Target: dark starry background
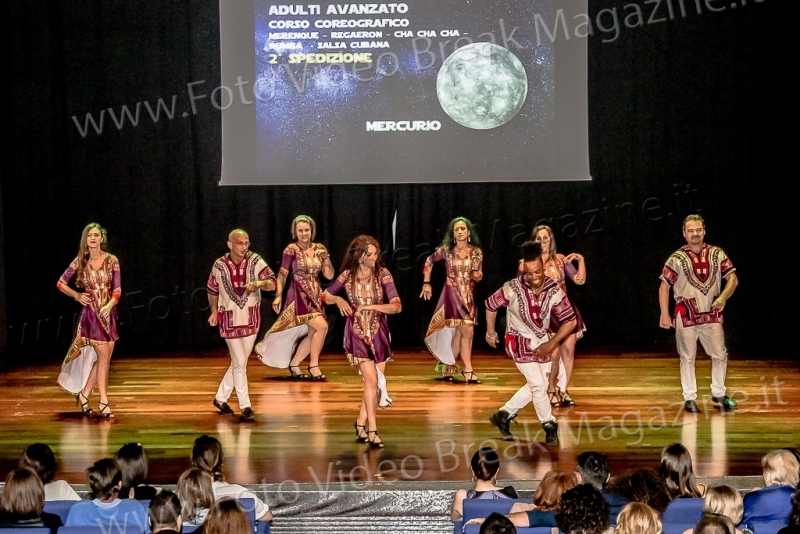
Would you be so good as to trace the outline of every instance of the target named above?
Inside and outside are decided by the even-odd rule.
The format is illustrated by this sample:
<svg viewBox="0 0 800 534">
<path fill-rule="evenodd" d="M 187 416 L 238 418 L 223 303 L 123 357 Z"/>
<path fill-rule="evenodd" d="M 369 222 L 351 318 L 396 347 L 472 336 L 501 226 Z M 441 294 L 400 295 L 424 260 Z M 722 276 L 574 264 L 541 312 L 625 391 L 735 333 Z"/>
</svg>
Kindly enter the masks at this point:
<svg viewBox="0 0 800 534">
<path fill-rule="evenodd" d="M 542 31 L 543 41 L 537 46 L 533 15 L 538 13 L 550 25 L 549 7 L 542 2 L 440 0 L 435 2 L 409 1 L 406 14 L 370 15 L 325 15 L 328 4 L 321 4 L 321 16 L 268 16 L 270 1 L 256 2 L 255 27 L 256 78 L 268 80 L 260 84 L 262 97 L 270 100 L 256 104 L 259 156 L 259 175 L 264 176 L 319 176 L 321 180 L 364 181 L 387 183 L 415 181 L 442 181 L 441 175 L 477 180 L 502 176 L 509 180 L 529 177 L 533 165 L 545 176 L 551 167 L 552 142 L 549 135 L 554 117 L 554 46 Z M 528 79 L 528 96 L 517 117 L 500 127 L 487 130 L 473 130 L 457 124 L 442 110 L 436 95 L 436 78 L 442 63 L 453 51 L 457 37 L 440 37 L 440 30 L 458 30 L 461 36 L 476 41 L 488 41 L 491 33 L 495 43 L 504 46 L 501 19 L 507 36 L 517 27 L 512 39 L 507 47 L 524 65 Z M 330 41 L 330 31 L 383 31 L 383 39 L 345 39 L 349 41 L 387 41 L 391 48 L 320 50 L 320 52 L 373 52 L 373 60 L 385 55 L 369 69 L 354 71 L 353 65 L 287 65 L 289 51 L 284 51 L 277 65 L 269 65 L 270 52 L 264 50 L 270 30 L 267 25 L 272 18 L 280 20 L 310 20 L 309 29 L 272 31 L 319 31 L 319 41 Z M 407 18 L 410 26 L 404 28 L 372 28 L 316 29 L 313 20 Z M 438 120 L 442 129 L 434 132 L 366 132 L 366 121 Z M 395 38 L 395 31 L 411 30 L 415 38 L 418 30 L 436 30 L 437 37 L 429 39 L 431 54 L 415 54 L 412 38 Z M 302 41 L 304 53 L 317 52 L 316 41 Z M 417 50 L 426 50 L 429 44 L 418 38 Z M 459 48 L 470 42 L 461 38 Z"/>
</svg>

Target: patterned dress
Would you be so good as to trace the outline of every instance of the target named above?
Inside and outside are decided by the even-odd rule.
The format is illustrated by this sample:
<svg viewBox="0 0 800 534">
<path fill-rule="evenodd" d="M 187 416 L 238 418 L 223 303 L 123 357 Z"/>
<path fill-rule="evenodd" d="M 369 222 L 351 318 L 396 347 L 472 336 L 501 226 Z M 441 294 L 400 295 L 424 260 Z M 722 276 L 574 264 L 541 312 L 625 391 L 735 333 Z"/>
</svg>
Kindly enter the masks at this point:
<svg viewBox="0 0 800 534">
<path fill-rule="evenodd" d="M 118 340 L 117 325 L 117 306 L 112 307 L 108 317 L 103 319 L 98 312 L 116 295 L 118 299 L 121 293 L 119 261 L 113 254 L 107 254 L 100 268 L 96 270 L 87 262 L 81 275 L 85 292 L 91 299 L 90 304 L 82 307 L 74 337 L 62 366 L 61 372 L 58 378 L 58 385 L 73 395 L 77 395 L 86 384 L 92 367 L 97 358 L 95 347 L 104 344 Z M 75 258 L 58 281 L 65 285 L 77 274 L 78 258 Z"/>
<path fill-rule="evenodd" d="M 458 370 L 451 344 L 455 334 L 455 327 L 462 325 L 473 325 L 477 323 L 474 296 L 474 282 L 472 276 L 473 272 L 482 272 L 482 253 L 480 249 L 469 245 L 467 258 L 460 258 L 454 250 L 443 247 L 439 248 L 425 260 L 425 273 L 431 270 L 433 263 L 444 260 L 446 269 L 446 280 L 425 337 L 426 346 L 440 362 L 436 370 L 447 374 L 455 374 Z"/>
<path fill-rule="evenodd" d="M 278 368 L 287 368 L 298 340 L 308 333 L 307 322 L 319 316 L 324 316 L 324 306 L 322 302 L 322 291 L 319 280 L 319 275 L 328 256 L 328 252 L 324 245 L 312 242 L 313 257 L 309 258 L 295 242 L 284 249 L 279 275 L 284 274 L 289 285 L 281 314 L 256 348 L 257 356 L 265 365 Z"/>
<path fill-rule="evenodd" d="M 565 256 L 561 254 L 556 254 L 554 258 L 548 260 L 544 265 L 545 275 L 549 278 L 556 282 L 563 292 L 567 295 L 566 280 L 568 278 L 574 282 L 577 271 L 573 265 L 565 260 Z M 577 323 L 573 332 L 578 340 L 582 337 L 587 328 L 577 307 L 573 303 L 572 307 L 575 313 L 575 318 Z M 557 317 L 553 316 L 551 326 L 553 332 L 557 332 L 560 325 Z M 523 274 L 522 263 L 520 263 L 517 274 L 519 276 Z"/>
<path fill-rule="evenodd" d="M 327 289 L 328 293 L 335 294 L 343 289 L 354 311 L 353 315 L 347 317 L 344 336 L 344 349 L 352 366 L 371 360 L 379 363 L 391 360 L 390 337 L 386 314 L 371 310 L 359 311 L 359 307 L 374 304 L 394 303 L 401 304 L 392 276 L 386 268 L 381 268 L 371 280 L 364 282 L 355 281 L 351 278 L 349 270 L 344 271 Z"/>
</svg>

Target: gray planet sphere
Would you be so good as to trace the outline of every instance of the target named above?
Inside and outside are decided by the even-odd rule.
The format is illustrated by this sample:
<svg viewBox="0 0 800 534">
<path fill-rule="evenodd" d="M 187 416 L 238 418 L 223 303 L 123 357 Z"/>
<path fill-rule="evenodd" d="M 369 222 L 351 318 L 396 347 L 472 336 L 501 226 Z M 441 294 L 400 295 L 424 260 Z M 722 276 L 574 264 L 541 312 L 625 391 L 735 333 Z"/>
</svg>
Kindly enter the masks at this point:
<svg viewBox="0 0 800 534">
<path fill-rule="evenodd" d="M 438 100 L 446 114 L 459 124 L 472 129 L 491 129 L 506 123 L 518 113 L 524 103 L 527 94 L 528 82 L 524 67 L 517 57 L 508 50 L 492 43 L 481 42 L 469 44 L 457 50 L 444 61 L 438 74 L 436 87 Z"/>
</svg>

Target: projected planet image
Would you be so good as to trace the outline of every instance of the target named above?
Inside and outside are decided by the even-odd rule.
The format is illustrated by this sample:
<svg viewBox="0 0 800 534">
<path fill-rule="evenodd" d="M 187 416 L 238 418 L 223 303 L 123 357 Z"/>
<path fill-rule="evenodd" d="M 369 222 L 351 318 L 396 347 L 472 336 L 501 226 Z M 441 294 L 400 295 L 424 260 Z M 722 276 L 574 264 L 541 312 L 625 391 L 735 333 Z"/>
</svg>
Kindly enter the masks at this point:
<svg viewBox="0 0 800 534">
<path fill-rule="evenodd" d="M 438 74 L 436 86 L 439 103 L 447 115 L 463 126 L 474 129 L 489 129 L 498 127 L 509 121 L 518 113 L 525 101 L 528 88 L 527 76 L 523 66 L 517 57 L 508 50 L 492 43 L 481 42 L 469 44 L 457 50 L 445 60 Z"/>
</svg>

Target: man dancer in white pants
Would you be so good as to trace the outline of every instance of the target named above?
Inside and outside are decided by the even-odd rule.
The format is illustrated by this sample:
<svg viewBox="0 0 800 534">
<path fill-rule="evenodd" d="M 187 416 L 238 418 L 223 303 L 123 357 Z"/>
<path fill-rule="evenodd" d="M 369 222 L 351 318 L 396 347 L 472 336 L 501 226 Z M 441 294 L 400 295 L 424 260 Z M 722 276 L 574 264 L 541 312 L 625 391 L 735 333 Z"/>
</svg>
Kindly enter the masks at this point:
<svg viewBox="0 0 800 534">
<path fill-rule="evenodd" d="M 508 425 L 518 411 L 532 402 L 546 435 L 545 443 L 555 446 L 559 444 L 558 429 L 547 395 L 548 375 L 551 365 L 550 355 L 571 332 L 577 323 L 574 311 L 566 295 L 553 280 L 545 276 L 541 255 L 541 244 L 529 241 L 522 245 L 524 274 L 506 283 L 486 300 L 486 339 L 489 346 L 496 347 L 498 338 L 495 328 L 497 310 L 501 307 L 507 307 L 507 327 L 504 340 L 507 355 L 514 360 L 519 370 L 526 378 L 526 382 L 504 406 L 490 417 L 490 422 L 498 428 L 505 441 L 514 440 Z M 556 316 L 561 327 L 554 334 L 549 330 L 551 314 Z"/>
<path fill-rule="evenodd" d="M 256 418 L 251 406 L 246 370 L 248 359 L 252 351 L 260 326 L 260 316 L 261 289 L 269 291 L 276 288 L 274 273 L 259 255 L 248 250 L 250 245 L 248 234 L 243 230 L 237 229 L 230 232 L 227 244 L 230 252 L 215 261 L 207 285 L 210 314 L 208 321 L 211 326 L 218 326 L 221 335 L 227 343 L 231 358 L 231 363 L 218 388 L 213 404 L 222 414 L 233 415 L 235 411 L 226 403 L 235 388 L 243 420 L 248 421 Z"/>
<path fill-rule="evenodd" d="M 684 219 L 683 232 L 687 244 L 670 256 L 662 270 L 659 292 L 660 316 L 660 327 L 665 329 L 676 328 L 677 349 L 680 356 L 680 372 L 685 411 L 698 414 L 700 410 L 696 402 L 697 388 L 695 372 L 695 360 L 698 338 L 712 361 L 711 399 L 724 411 L 736 410 L 736 402 L 726 395 L 727 352 L 724 341 L 722 312 L 728 299 L 737 287 L 738 281 L 733 264 L 721 248 L 704 243 L 705 230 L 703 219 L 698 215 L 689 215 Z M 670 317 L 668 303 L 671 286 L 676 302 L 674 319 Z M 725 286 L 721 291 L 723 277 L 726 281 Z"/>
</svg>

